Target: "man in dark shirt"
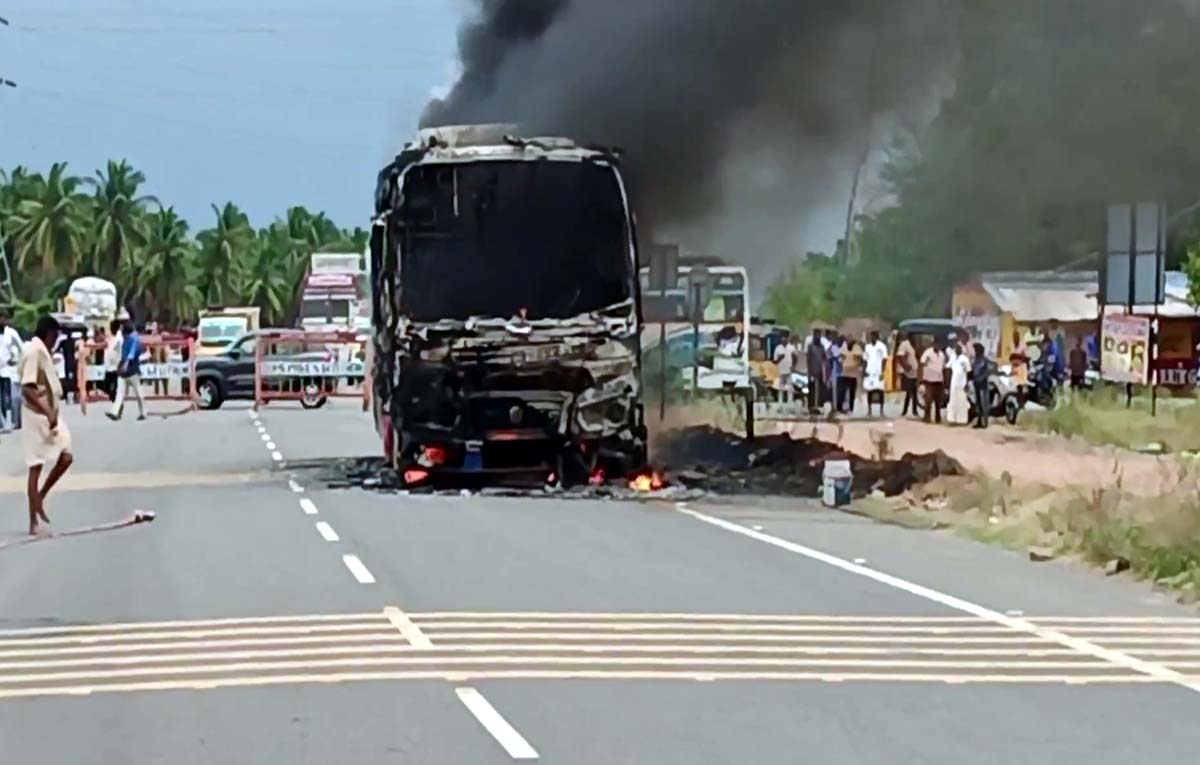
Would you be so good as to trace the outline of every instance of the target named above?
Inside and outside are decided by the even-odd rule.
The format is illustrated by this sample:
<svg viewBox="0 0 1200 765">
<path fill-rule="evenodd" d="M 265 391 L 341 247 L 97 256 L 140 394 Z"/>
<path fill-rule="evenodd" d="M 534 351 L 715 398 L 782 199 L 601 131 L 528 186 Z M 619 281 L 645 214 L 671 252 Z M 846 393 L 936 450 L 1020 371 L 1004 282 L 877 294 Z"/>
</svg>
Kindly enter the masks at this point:
<svg viewBox="0 0 1200 765">
<path fill-rule="evenodd" d="M 1082 339 L 1077 339 L 1074 348 L 1070 351 L 1069 358 L 1069 371 L 1072 388 L 1076 389 L 1080 389 L 1084 387 L 1086 373 L 1088 366 L 1088 354 L 1084 348 Z"/>
<path fill-rule="evenodd" d="M 812 336 L 806 349 L 806 371 L 808 379 L 808 400 L 810 413 L 815 414 L 819 413 L 825 397 L 825 375 L 827 360 L 827 354 L 824 347 L 822 334 L 820 329 L 814 329 Z"/>
</svg>

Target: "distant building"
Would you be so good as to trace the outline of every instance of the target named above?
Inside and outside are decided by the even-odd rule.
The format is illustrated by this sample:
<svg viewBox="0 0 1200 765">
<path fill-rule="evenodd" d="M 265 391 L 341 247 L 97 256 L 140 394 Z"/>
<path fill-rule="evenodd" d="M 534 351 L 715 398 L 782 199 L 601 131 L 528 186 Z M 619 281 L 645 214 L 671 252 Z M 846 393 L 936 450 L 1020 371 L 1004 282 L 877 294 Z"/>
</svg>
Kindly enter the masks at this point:
<svg viewBox="0 0 1200 765">
<path fill-rule="evenodd" d="M 952 300 L 952 318 L 971 333 L 974 339 L 983 343 L 989 354 L 996 358 L 1007 359 L 1012 351 L 1014 330 L 1024 334 L 1035 326 L 1047 330 L 1051 321 L 1057 321 L 1063 329 L 1069 344 L 1100 330 L 1099 274 L 1095 271 L 1014 271 L 985 273 L 955 288 Z M 1159 351 L 1156 365 L 1162 385 L 1194 385 L 1197 362 L 1197 344 L 1200 340 L 1200 314 L 1190 301 L 1187 276 L 1180 272 L 1167 272 L 1164 304 L 1158 306 L 1159 326 Z M 1140 315 L 1152 315 L 1154 306 L 1136 306 L 1134 312 Z M 1124 313 L 1124 308 L 1112 306 L 1109 312 Z"/>
</svg>

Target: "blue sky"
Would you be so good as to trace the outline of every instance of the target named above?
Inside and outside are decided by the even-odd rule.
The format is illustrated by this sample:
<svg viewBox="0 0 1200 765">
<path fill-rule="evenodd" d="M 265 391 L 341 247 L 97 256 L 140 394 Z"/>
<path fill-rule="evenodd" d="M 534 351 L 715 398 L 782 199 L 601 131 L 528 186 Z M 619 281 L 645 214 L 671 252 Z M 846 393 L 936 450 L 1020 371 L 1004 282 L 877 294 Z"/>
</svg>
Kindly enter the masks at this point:
<svg viewBox="0 0 1200 765">
<path fill-rule="evenodd" d="M 209 225 L 211 203 L 236 202 L 261 226 L 295 203 L 324 210 L 342 226 L 364 225 L 369 218 L 375 174 L 413 132 L 420 112 L 433 90 L 451 82 L 456 58 L 456 31 L 466 3 L 457 0 L 0 0 L 0 12 L 12 25 L 0 28 L 0 75 L 18 82 L 19 88 L 0 91 L 0 166 L 25 165 L 44 172 L 53 161 L 66 160 L 75 174 L 89 174 L 110 158 L 126 158 L 148 176 L 147 192 L 172 205 L 198 229 Z"/>
</svg>

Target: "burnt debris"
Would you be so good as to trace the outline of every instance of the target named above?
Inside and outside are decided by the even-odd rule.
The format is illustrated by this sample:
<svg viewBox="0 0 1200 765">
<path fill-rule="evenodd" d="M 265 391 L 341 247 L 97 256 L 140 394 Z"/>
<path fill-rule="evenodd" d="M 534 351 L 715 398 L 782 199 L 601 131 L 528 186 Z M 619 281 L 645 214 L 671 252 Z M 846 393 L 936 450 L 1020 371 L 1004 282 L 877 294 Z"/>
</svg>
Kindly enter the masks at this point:
<svg viewBox="0 0 1200 765">
<path fill-rule="evenodd" d="M 535 484 L 499 486 L 469 486 L 483 495 L 504 496 L 647 500 L 696 498 L 707 495 L 729 496 L 752 495 L 815 497 L 820 493 L 825 460 L 850 460 L 853 473 L 852 497 L 862 498 L 878 490 L 887 496 L 896 496 L 938 477 L 965 475 L 962 465 L 940 450 L 925 454 L 908 453 L 892 460 L 871 460 L 845 453 L 837 445 L 814 439 L 793 439 L 786 435 L 760 437 L 751 441 L 709 426 L 674 430 L 661 437 L 655 455 L 666 482 L 666 488 L 649 492 L 632 490 L 624 479 L 615 478 L 600 484 L 580 485 L 563 490 Z M 317 480 L 334 489 L 362 488 L 379 491 L 398 492 L 407 489 L 400 475 L 378 458 L 358 458 L 291 464 L 291 468 L 311 471 Z M 465 486 L 426 486 L 421 492 L 458 494 Z"/>
<path fill-rule="evenodd" d="M 907 453 L 895 460 L 869 460 L 845 452 L 834 444 L 814 439 L 794 439 L 787 435 L 765 436 L 751 441 L 707 425 L 668 432 L 660 440 L 655 459 L 668 467 L 668 478 L 686 487 L 726 495 L 750 494 L 816 497 L 821 488 L 825 460 L 850 460 L 853 473 L 852 496 L 862 498 L 877 490 L 888 496 L 895 496 L 936 477 L 961 475 L 965 472 L 961 464 L 940 450 L 926 454 Z"/>
</svg>

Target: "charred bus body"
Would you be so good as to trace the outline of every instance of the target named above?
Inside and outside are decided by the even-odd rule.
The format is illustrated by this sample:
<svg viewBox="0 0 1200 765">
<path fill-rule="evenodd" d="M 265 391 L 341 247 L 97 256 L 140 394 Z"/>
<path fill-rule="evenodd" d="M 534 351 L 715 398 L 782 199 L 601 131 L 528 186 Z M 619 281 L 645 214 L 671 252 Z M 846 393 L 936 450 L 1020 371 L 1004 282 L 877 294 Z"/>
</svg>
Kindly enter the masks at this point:
<svg viewBox="0 0 1200 765">
<path fill-rule="evenodd" d="M 375 419 L 388 458 L 410 486 L 450 477 L 488 481 L 514 479 L 572 483 L 631 472 L 645 464 L 646 438 L 641 395 L 636 236 L 615 153 L 580 147 L 564 139 L 517 139 L 495 126 L 426 129 L 379 175 L 371 249 Z"/>
</svg>

